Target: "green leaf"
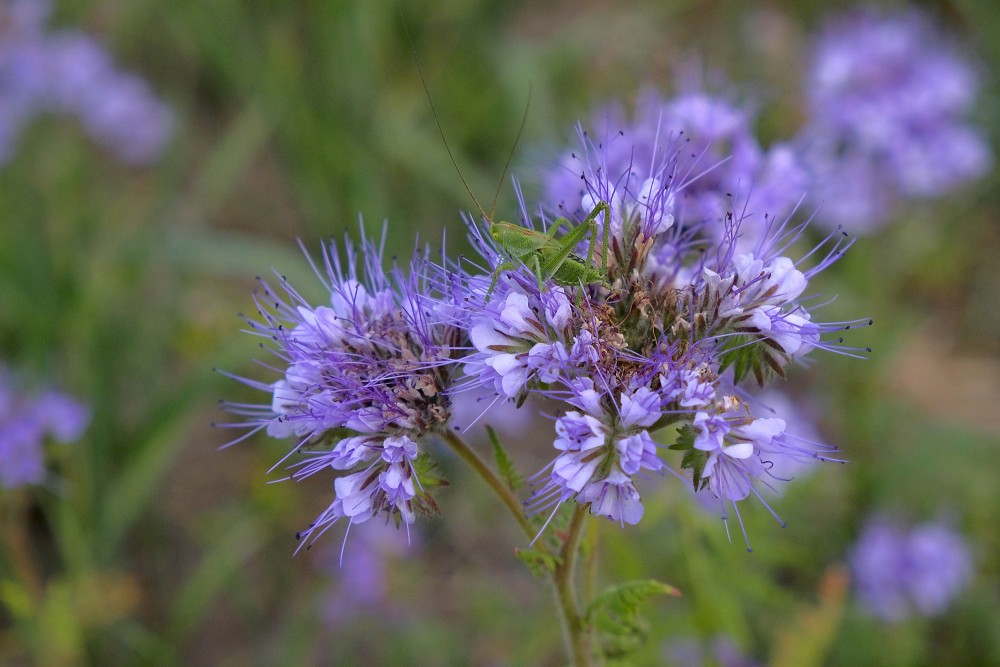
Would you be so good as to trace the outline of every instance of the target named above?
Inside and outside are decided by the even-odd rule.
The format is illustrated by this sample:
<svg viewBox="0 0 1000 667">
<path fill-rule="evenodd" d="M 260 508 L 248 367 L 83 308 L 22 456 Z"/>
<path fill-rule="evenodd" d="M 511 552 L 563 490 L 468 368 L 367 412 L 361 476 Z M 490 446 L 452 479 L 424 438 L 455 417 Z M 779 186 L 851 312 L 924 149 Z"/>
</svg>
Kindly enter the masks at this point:
<svg viewBox="0 0 1000 667">
<path fill-rule="evenodd" d="M 677 439 L 669 448 L 676 451 L 683 451 L 684 455 L 681 465 L 682 469 L 692 470 L 693 488 L 697 491 L 704 487 L 708 480 L 702 479 L 702 473 L 708 458 L 707 452 L 694 448 L 695 433 L 693 427 L 688 423 L 678 429 Z"/>
<path fill-rule="evenodd" d="M 734 372 L 734 380 L 737 384 L 751 373 L 758 383 L 761 387 L 771 378 L 775 376 L 785 377 L 783 367 L 788 361 L 788 355 L 777 343 L 770 339 L 758 336 L 741 335 L 731 338 L 720 358 L 720 373 L 732 365 Z"/>
<path fill-rule="evenodd" d="M 695 436 L 693 427 L 689 424 L 686 424 L 678 429 L 677 438 L 674 444 L 670 445 L 669 449 L 677 451 L 684 451 L 693 449 Z"/>
<path fill-rule="evenodd" d="M 695 491 L 699 491 L 707 484 L 707 480 L 702 477 L 703 471 L 708 459 L 708 453 L 702 450 L 692 449 L 686 452 L 681 465 L 682 469 L 690 469 L 692 472 L 693 487 Z"/>
<path fill-rule="evenodd" d="M 636 650 L 646 641 L 649 629 L 648 622 L 639 615 L 638 606 L 650 597 L 666 594 L 676 596 L 681 595 L 676 588 L 655 580 L 636 580 L 608 588 L 594 599 L 588 606 L 583 620 L 596 630 L 598 644 L 603 655 L 609 659 L 620 660 Z"/>
<path fill-rule="evenodd" d="M 506 484 L 513 492 L 524 486 L 524 478 L 517 470 L 512 460 L 507 453 L 495 431 L 492 427 L 487 425 L 486 427 L 487 433 L 493 448 L 494 458 L 496 462 L 498 471 Z"/>
<path fill-rule="evenodd" d="M 530 549 L 515 549 L 515 553 L 519 559 L 525 563 L 535 576 L 542 577 L 547 573 L 554 572 L 560 561 L 555 555 L 528 548 Z"/>
<path fill-rule="evenodd" d="M 413 500 L 413 508 L 420 516 L 433 517 L 440 515 L 440 510 L 432 494 L 435 489 L 449 485 L 449 482 L 438 473 L 436 462 L 427 453 L 421 453 L 413 463 L 414 472 L 417 480 L 419 480 L 418 492 Z"/>
</svg>

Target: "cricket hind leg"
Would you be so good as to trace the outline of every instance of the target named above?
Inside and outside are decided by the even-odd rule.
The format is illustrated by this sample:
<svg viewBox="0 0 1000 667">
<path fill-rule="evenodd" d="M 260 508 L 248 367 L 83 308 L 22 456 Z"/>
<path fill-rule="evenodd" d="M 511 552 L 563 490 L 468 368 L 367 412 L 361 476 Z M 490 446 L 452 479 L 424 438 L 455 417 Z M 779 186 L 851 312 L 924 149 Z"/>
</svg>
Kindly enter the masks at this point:
<svg viewBox="0 0 1000 667">
<path fill-rule="evenodd" d="M 548 276 L 554 276 L 576 247 L 587 235 L 589 228 L 586 224 L 573 225 L 568 219 L 562 217 L 555 220 L 548 233 L 554 245 L 547 247 L 541 269 L 542 274 Z M 557 239 L 553 236 L 557 228 L 564 225 L 568 226 L 569 230 L 561 237 Z"/>
<path fill-rule="evenodd" d="M 556 232 L 560 227 L 564 226 L 568 227 L 571 232 L 573 228 L 573 226 L 569 219 L 565 217 L 559 217 L 554 220 L 545 233 L 551 240 L 555 240 L 555 236 Z"/>
</svg>

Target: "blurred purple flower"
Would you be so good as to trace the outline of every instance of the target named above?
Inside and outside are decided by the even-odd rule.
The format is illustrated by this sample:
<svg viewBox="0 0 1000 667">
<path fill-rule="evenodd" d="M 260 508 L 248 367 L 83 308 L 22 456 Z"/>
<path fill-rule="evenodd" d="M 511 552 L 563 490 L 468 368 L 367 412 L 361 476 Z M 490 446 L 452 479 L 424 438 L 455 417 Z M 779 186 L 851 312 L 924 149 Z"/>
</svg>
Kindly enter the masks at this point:
<svg viewBox="0 0 1000 667">
<path fill-rule="evenodd" d="M 814 55 L 808 86 L 810 120 L 802 135 L 803 156 L 812 174 L 811 198 L 819 205 L 817 218 L 830 228 L 840 225 L 851 231 L 868 231 L 886 224 L 901 201 L 939 197 L 987 173 L 993 160 L 984 137 L 962 120 L 976 100 L 979 84 L 976 74 L 956 47 L 940 34 L 929 18 L 914 10 L 891 14 L 865 8 L 829 21 Z"/>
<path fill-rule="evenodd" d="M 90 411 L 80 402 L 62 393 L 50 390 L 36 396 L 20 392 L 13 379 L 7 372 L 0 369 L 0 486 L 10 488 L 42 482 L 45 478 L 44 443 L 46 436 L 63 443 L 70 443 L 80 438 L 90 419 Z"/>
<path fill-rule="evenodd" d="M 760 663 L 745 655 L 731 638 L 720 633 L 707 642 L 694 639 L 682 638 L 670 640 L 663 648 L 664 663 L 680 667 L 704 667 L 708 665 L 715 665 L 719 667 L 758 667 Z"/>
<path fill-rule="evenodd" d="M 456 392 L 451 396 L 452 423 L 463 432 L 475 424 L 487 424 L 496 430 L 502 440 L 521 438 L 529 433 L 535 420 L 535 416 L 530 410 L 518 408 L 512 400 L 502 398 L 482 387 Z"/>
<path fill-rule="evenodd" d="M 136 76 L 116 69 L 110 55 L 100 43 L 80 31 L 64 30 L 46 33 L 44 27 L 49 11 L 49 4 L 43 0 L 15 0 L 0 8 L 0 163 L 11 159 L 22 126 L 34 115 L 48 111 L 76 116 L 93 139 L 115 153 L 122 161 L 137 165 L 150 163 L 160 156 L 173 129 L 173 119 L 171 110 L 155 96 L 145 82 Z"/>
<path fill-rule="evenodd" d="M 920 524 L 909 530 L 882 517 L 876 517 L 868 522 L 848 557 L 861 601 L 874 614 L 888 621 L 898 622 L 911 615 L 934 616 L 943 613 L 952 601 L 971 580 L 973 573 L 972 552 L 963 537 L 947 524 L 939 521 Z"/>
<path fill-rule="evenodd" d="M 346 549 L 333 544 L 327 545 L 319 562 L 335 582 L 331 591 L 324 596 L 322 613 L 327 623 L 335 625 L 347 624 L 362 618 L 364 614 L 375 614 L 384 619 L 393 602 L 390 589 L 393 562 L 397 559 L 416 552 L 420 549 L 418 534 L 414 531 L 404 533 L 385 523 L 373 521 L 360 525 L 352 525 L 345 540 L 350 539 L 352 548 Z"/>
</svg>

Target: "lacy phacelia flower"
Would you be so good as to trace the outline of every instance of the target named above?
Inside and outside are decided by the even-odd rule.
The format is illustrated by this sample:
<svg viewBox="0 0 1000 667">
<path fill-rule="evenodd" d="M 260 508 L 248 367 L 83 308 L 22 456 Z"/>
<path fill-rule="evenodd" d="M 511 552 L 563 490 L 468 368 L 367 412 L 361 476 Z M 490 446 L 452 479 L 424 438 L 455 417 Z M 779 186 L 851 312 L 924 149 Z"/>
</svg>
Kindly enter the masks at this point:
<svg viewBox="0 0 1000 667">
<path fill-rule="evenodd" d="M 943 613 L 953 600 L 970 581 L 973 571 L 971 551 L 963 538 L 948 525 L 941 522 L 930 522 L 908 529 L 882 518 L 875 518 L 867 524 L 850 554 L 849 559 L 859 595 L 863 604 L 876 615 L 888 621 L 900 621 L 911 615 L 934 616 Z"/>
<path fill-rule="evenodd" d="M 807 84 L 810 120 L 802 136 L 803 156 L 812 174 L 810 196 L 818 205 L 817 218 L 832 228 L 838 225 L 857 231 L 873 229 L 888 222 L 900 200 L 940 197 L 962 184 L 984 175 L 991 165 L 991 154 L 983 136 L 963 121 L 978 93 L 978 80 L 973 69 L 924 16 L 913 10 L 894 14 L 865 9 L 830 21 L 817 47 Z"/>
<path fill-rule="evenodd" d="M 776 460 L 828 460 L 834 449 L 787 433 L 779 416 L 754 414 L 744 383 L 765 384 L 815 348 L 834 349 L 853 355 L 859 350 L 841 347 L 840 331 L 869 322 L 815 322 L 808 282 L 842 255 L 852 241 L 842 234 L 832 234 L 801 261 L 790 258 L 789 247 L 802 238 L 804 227 L 769 219 L 745 234 L 746 216 L 729 209 L 714 219 L 701 215 L 677 225 L 681 192 L 676 173 L 688 144 L 671 138 L 666 125 L 606 136 L 602 142 L 585 135 L 584 151 L 569 158 L 583 166 L 583 180 L 577 179 L 576 201 L 543 204 L 540 229 L 552 229 L 548 210 L 568 217 L 552 236 L 553 248 L 601 202 L 609 202 L 611 213 L 607 271 L 587 284 L 557 284 L 552 275 L 538 275 L 538 258 L 521 252 L 516 258 L 481 226 L 470 221 L 471 236 L 490 268 L 503 265 L 492 293 L 487 294 L 492 275 L 468 278 L 465 325 L 475 350 L 461 361 L 466 375 L 459 387 L 490 391 L 500 400 L 521 401 L 533 393 L 566 405 L 555 418 L 555 460 L 532 479 L 538 485 L 528 507 L 537 512 L 570 501 L 620 523 L 636 523 L 644 512 L 635 476 L 666 470 L 652 433 L 669 426 L 677 433 L 672 449 L 684 451 L 681 467 L 691 471 L 694 489 L 711 491 L 723 503 L 734 503 L 756 493 L 755 484 L 769 485 Z M 602 262 L 603 247 L 588 252 L 595 235 L 603 244 L 603 233 L 593 231 L 572 250 L 575 262 Z M 646 143 L 624 145 L 635 136 L 646 137 Z M 715 190 L 719 202 L 733 199 Z M 521 220 L 531 220 L 522 202 Z"/>
<path fill-rule="evenodd" d="M 555 448 L 563 452 L 553 461 L 548 481 L 535 495 L 531 503 L 536 509 L 575 498 L 577 502 L 589 506 L 591 514 L 603 516 L 617 522 L 635 524 L 642 518 L 643 507 L 631 477 L 641 470 L 658 471 L 666 467 L 657 455 L 657 447 L 646 429 L 658 421 L 662 413 L 659 395 L 646 388 L 641 388 L 635 392 L 623 394 L 615 412 L 601 411 L 598 416 L 572 410 L 556 420 Z M 576 385 L 584 391 L 570 402 L 596 410 L 601 402 L 595 404 L 593 389 L 584 382 Z"/>
<path fill-rule="evenodd" d="M 651 92 L 641 96 L 631 123 L 619 107 L 611 107 L 596 115 L 592 131 L 579 130 L 583 151 L 568 152 L 560 159 L 559 168 L 545 176 L 546 200 L 555 212 L 579 219 L 599 201 L 609 202 L 615 214 L 612 230 L 620 239 L 622 226 L 632 217 L 641 214 L 646 239 L 666 231 L 676 219 L 685 226 L 711 221 L 716 223 L 709 228 L 720 234 L 724 231 L 723 219 L 732 209 L 734 200 L 746 202 L 742 233 L 758 239 L 768 221 L 788 214 L 805 193 L 808 176 L 791 147 L 779 144 L 764 152 L 751 131 L 752 113 L 727 99 L 693 91 L 667 100 Z"/>
<path fill-rule="evenodd" d="M 304 458 L 292 465 L 294 480 L 325 470 L 335 470 L 334 500 L 309 529 L 298 534 L 303 539 L 315 537 L 341 517 L 357 524 L 379 514 L 387 514 L 397 522 L 413 523 L 416 511 L 430 511 L 436 508 L 428 490 L 438 482 L 421 462 L 421 442 L 447 425 L 450 415 L 447 393 L 459 331 L 451 321 L 457 305 L 426 280 L 426 257 L 415 254 L 408 278 L 396 267 L 388 275 L 383 271 L 381 249 L 365 240 L 359 255 L 349 248 L 345 268 L 333 246 L 324 256 L 325 281 L 330 293 L 330 305 L 312 307 L 283 281 L 280 295 L 262 280 L 263 292 L 257 299 L 262 322 L 249 322 L 254 330 L 275 341 L 285 376 L 271 385 L 243 381 L 273 394 L 270 406 L 225 404 L 230 411 L 249 417 L 254 430 L 265 429 L 273 438 L 297 437 L 295 450 Z"/>
<path fill-rule="evenodd" d="M 9 374 L 0 369 L 0 487 L 11 488 L 42 482 L 45 476 L 44 440 L 49 436 L 62 443 L 73 442 L 81 437 L 90 419 L 90 411 L 80 402 L 62 393 L 50 390 L 38 395 L 29 395 L 19 392 Z"/>
<path fill-rule="evenodd" d="M 275 437 L 297 436 L 305 461 L 296 464 L 294 478 L 331 468 L 336 471 L 335 500 L 304 536 L 315 536 L 340 517 L 357 523 L 382 512 L 408 524 L 422 504 L 433 507 L 420 466 L 422 439 L 445 428 L 451 397 L 466 392 L 485 403 L 483 419 L 495 403 L 521 406 L 532 395 L 554 404 L 554 460 L 534 476 L 529 508 L 540 513 L 570 503 L 622 524 L 639 522 L 644 512 L 636 478 L 669 470 L 654 435 L 665 430 L 695 491 L 712 493 L 725 510 L 782 477 L 771 472 L 783 461 L 829 460 L 834 449 L 788 432 L 782 415 L 757 413 L 746 384 L 762 385 L 785 375 L 787 366 L 818 347 L 860 357 L 861 349 L 842 347 L 842 331 L 871 321 L 822 323 L 813 317 L 820 304 L 808 291 L 811 280 L 840 257 L 853 242 L 841 232 L 831 234 L 798 260 L 791 248 L 803 239 L 806 224 L 750 211 L 748 202 L 766 192 L 769 159 L 749 135 L 747 114 L 708 97 L 684 97 L 669 103 L 649 96 L 632 126 L 616 123 L 611 111 L 597 135 L 583 133 L 582 151 L 570 155 L 549 182 L 550 199 L 532 217 L 519 191 L 521 225 L 467 219 L 470 240 L 482 257 L 481 269 L 467 274 L 471 261 L 430 263 L 419 257 L 409 282 L 394 271 L 391 281 L 380 269 L 381 251 L 370 243 L 364 245 L 365 278 L 357 273 L 357 256 L 349 253 L 347 271 L 327 256 L 331 305 L 312 308 L 284 284 L 285 298 L 264 287 L 261 331 L 278 343 L 284 378 L 264 388 L 272 394 L 271 406 L 233 406 Z M 779 179 L 775 197 L 777 211 L 791 206 L 801 194 L 795 178 Z M 773 161 L 791 174 L 794 161 L 786 155 Z"/>
<path fill-rule="evenodd" d="M 152 92 L 146 82 L 134 75 L 116 69 L 109 54 L 97 41 L 79 31 L 65 30 L 45 33 L 45 25 L 49 12 L 49 3 L 44 0 L 15 0 L 0 8 L 0 163 L 10 160 L 21 128 L 33 115 L 44 112 L 66 113 L 77 117 L 92 138 L 114 152 L 122 160 L 131 164 L 146 164 L 159 157 L 172 131 L 172 113 Z"/>
</svg>

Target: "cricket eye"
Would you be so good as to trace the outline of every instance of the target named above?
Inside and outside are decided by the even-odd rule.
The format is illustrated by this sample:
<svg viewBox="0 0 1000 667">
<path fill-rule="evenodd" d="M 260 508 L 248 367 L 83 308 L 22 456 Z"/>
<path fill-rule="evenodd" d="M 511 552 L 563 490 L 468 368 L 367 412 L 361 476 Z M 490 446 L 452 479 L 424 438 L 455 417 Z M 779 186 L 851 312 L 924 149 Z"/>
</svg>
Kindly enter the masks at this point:
<svg viewBox="0 0 1000 667">
<path fill-rule="evenodd" d="M 499 233 L 495 232 L 491 235 L 493 239 L 498 241 L 500 236 Z"/>
</svg>

